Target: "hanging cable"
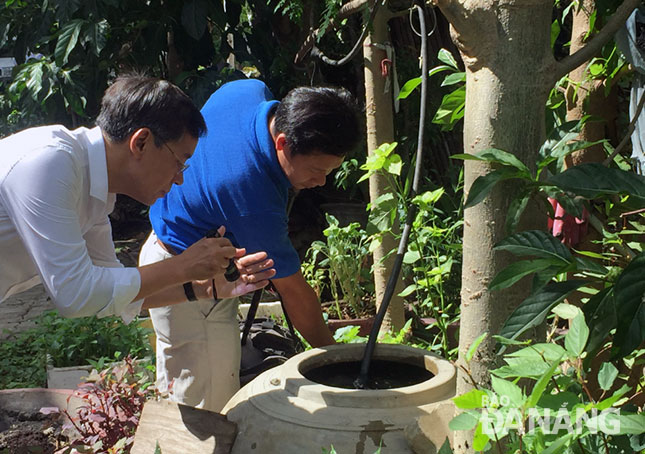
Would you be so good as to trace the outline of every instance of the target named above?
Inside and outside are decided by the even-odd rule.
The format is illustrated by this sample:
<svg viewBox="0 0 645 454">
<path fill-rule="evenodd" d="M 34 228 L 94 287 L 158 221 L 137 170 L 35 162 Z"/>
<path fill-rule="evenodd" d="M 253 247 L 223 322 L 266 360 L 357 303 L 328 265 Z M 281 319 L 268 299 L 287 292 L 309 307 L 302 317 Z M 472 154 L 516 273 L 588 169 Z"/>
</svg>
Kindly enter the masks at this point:
<svg viewBox="0 0 645 454">
<path fill-rule="evenodd" d="M 363 356 L 359 376 L 353 381 L 356 389 L 365 389 L 368 385 L 370 365 L 375 348 L 378 335 L 392 297 L 399 276 L 411 229 L 416 213 L 416 205 L 410 204 L 402 234 L 392 270 L 388 280 L 381 304 L 375 318 Z M 420 24 L 422 73 L 418 141 L 417 147 L 415 168 L 410 198 L 414 198 L 418 191 L 422 165 L 422 155 L 426 107 L 428 71 L 427 66 L 427 36 L 425 18 L 425 10 L 423 0 L 413 6 L 418 12 Z"/>
<path fill-rule="evenodd" d="M 380 4 L 384 0 L 375 0 L 372 6 L 369 17 L 363 28 L 362 32 L 354 46 L 346 56 L 339 60 L 332 59 L 324 55 L 315 44 L 312 46 L 311 53 L 312 56 L 320 59 L 325 63 L 331 66 L 341 66 L 347 63 L 357 54 L 363 43 L 367 35 L 367 33 L 375 17 Z"/>
</svg>

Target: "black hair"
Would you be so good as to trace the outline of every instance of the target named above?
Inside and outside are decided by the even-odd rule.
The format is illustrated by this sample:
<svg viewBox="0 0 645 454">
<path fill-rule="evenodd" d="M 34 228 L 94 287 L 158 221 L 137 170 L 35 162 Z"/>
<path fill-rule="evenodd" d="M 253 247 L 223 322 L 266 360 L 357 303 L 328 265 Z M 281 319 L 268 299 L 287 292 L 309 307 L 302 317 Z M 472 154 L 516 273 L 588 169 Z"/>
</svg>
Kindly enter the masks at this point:
<svg viewBox="0 0 645 454">
<path fill-rule="evenodd" d="M 96 123 L 109 138 L 118 143 L 125 141 L 133 132 L 140 128 L 147 127 L 154 133 L 155 142 L 159 147 L 162 143 L 179 140 L 186 132 L 196 139 L 206 134 L 207 128 L 204 120 L 199 110 L 188 96 L 179 88 L 166 80 L 148 77 L 133 73 L 118 77 L 105 92 L 101 102 L 101 108 Z"/>
<path fill-rule="evenodd" d="M 345 156 L 356 146 L 362 136 L 358 116 L 358 109 L 354 97 L 345 89 L 330 87 L 297 87 L 288 93 L 276 109 L 274 125 L 275 131 L 285 133 L 287 145 L 294 155 L 300 154 L 304 155 L 317 152 L 340 156 Z"/>
</svg>

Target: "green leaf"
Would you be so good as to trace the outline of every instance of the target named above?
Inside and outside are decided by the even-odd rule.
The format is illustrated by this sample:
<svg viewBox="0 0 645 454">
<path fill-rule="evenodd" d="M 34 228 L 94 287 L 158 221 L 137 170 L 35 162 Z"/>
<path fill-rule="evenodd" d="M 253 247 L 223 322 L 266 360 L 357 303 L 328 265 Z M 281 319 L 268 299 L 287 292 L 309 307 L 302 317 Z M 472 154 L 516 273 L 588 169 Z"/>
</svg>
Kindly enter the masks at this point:
<svg viewBox="0 0 645 454">
<path fill-rule="evenodd" d="M 442 82 L 441 86 L 448 86 L 453 85 L 459 83 L 465 83 L 466 79 L 466 77 L 465 72 L 458 72 L 456 73 L 450 74 L 445 77 L 443 82 Z"/>
<path fill-rule="evenodd" d="M 590 298 L 588 302 L 583 306 L 583 310 L 590 333 L 587 349 L 591 356 L 594 353 L 601 347 L 612 329 L 616 327 L 616 312 L 613 288 L 606 288 Z"/>
<path fill-rule="evenodd" d="M 610 396 L 610 397 L 599 402 L 595 406 L 595 408 L 600 411 L 606 410 L 611 407 L 619 401 L 626 394 L 632 390 L 628 385 L 624 385 Z"/>
<path fill-rule="evenodd" d="M 552 265 L 552 259 L 537 259 L 535 260 L 526 260 L 513 263 L 497 274 L 491 282 L 488 289 L 492 291 L 508 288 L 524 277 L 535 272 L 537 272 L 547 268 Z"/>
<path fill-rule="evenodd" d="M 508 400 L 512 407 L 516 407 L 518 408 L 522 406 L 524 402 L 524 396 L 520 387 L 515 384 L 511 382 L 495 376 L 491 376 L 491 381 L 493 390 L 500 397 L 504 396 L 508 398 Z"/>
<path fill-rule="evenodd" d="M 449 423 L 449 428 L 454 431 L 455 430 L 470 430 L 474 428 L 477 424 L 479 420 L 479 415 L 474 412 L 463 412 L 454 417 Z"/>
<path fill-rule="evenodd" d="M 555 265 L 571 264 L 572 260 L 572 256 L 568 248 L 550 233 L 539 230 L 531 230 L 519 232 L 508 237 L 498 243 L 494 248 L 497 250 L 507 251 L 515 255 L 524 256 L 532 256 L 545 259 L 549 259 Z"/>
<path fill-rule="evenodd" d="M 198 40 L 200 39 L 206 30 L 208 16 L 207 12 L 208 6 L 205 0 L 189 0 L 183 4 L 181 16 L 181 21 L 185 30 L 193 39 Z"/>
<path fill-rule="evenodd" d="M 476 179 L 468 190 L 468 198 L 464 205 L 464 208 L 468 208 L 476 205 L 482 201 L 489 193 L 498 182 L 517 177 L 517 172 L 506 168 L 502 168 L 491 172 Z"/>
<path fill-rule="evenodd" d="M 530 296 L 522 302 L 508 318 L 501 330 L 500 335 L 507 338 L 514 339 L 518 337 L 527 330 L 542 323 L 547 315 L 553 307 L 561 301 L 570 293 L 585 284 L 585 281 L 575 280 L 561 282 L 552 282 L 548 284 L 538 292 Z"/>
<path fill-rule="evenodd" d="M 581 313 L 571 321 L 569 330 L 565 336 L 565 347 L 572 357 L 579 357 L 583 352 L 589 336 L 589 330 L 584 320 L 584 315 Z"/>
<path fill-rule="evenodd" d="M 449 51 L 443 48 L 439 50 L 438 55 L 438 60 L 448 65 L 456 70 L 460 70 L 459 69 L 457 62 Z"/>
<path fill-rule="evenodd" d="M 568 320 L 574 319 L 574 318 L 582 313 L 581 309 L 576 306 L 566 303 L 561 303 L 552 309 L 552 312 L 559 316 L 560 318 Z"/>
<path fill-rule="evenodd" d="M 574 166 L 559 174 L 555 175 L 548 179 L 549 183 L 555 185 L 564 190 L 589 199 L 594 199 L 602 196 L 613 195 L 628 195 L 632 198 L 637 199 L 635 203 L 641 207 L 645 201 L 645 178 L 633 172 L 612 168 L 608 168 L 599 163 L 587 163 Z"/>
<path fill-rule="evenodd" d="M 440 106 L 432 119 L 432 123 L 444 125 L 444 129 L 450 130 L 459 119 L 463 118 L 465 105 L 465 86 L 460 86 L 460 87 L 449 93 L 444 96 Z"/>
<path fill-rule="evenodd" d="M 74 19 L 65 25 L 61 30 L 58 37 L 54 53 L 55 57 L 56 65 L 60 67 L 64 66 L 67 63 L 69 55 L 76 46 L 78 42 L 79 36 L 83 26 L 86 21 L 79 19 Z"/>
<path fill-rule="evenodd" d="M 400 292 L 398 296 L 404 297 L 414 293 L 417 288 L 417 285 L 415 284 L 409 284 L 401 293 Z"/>
<path fill-rule="evenodd" d="M 455 68 L 452 67 L 447 65 L 439 65 L 429 70 L 428 76 L 431 77 L 436 74 L 445 71 L 455 71 Z"/>
<path fill-rule="evenodd" d="M 574 438 L 574 434 L 569 433 L 561 437 L 557 438 L 545 449 L 540 452 L 540 454 L 558 454 L 563 452 L 569 444 Z"/>
<path fill-rule="evenodd" d="M 614 345 L 618 347 L 618 355 L 625 356 L 634 351 L 645 339 L 645 305 L 644 301 L 645 291 L 645 282 L 643 278 L 645 271 L 645 253 L 641 253 L 631 261 L 617 279 L 614 288 L 616 314 L 617 318 L 616 322 L 619 328 L 614 336 Z"/>
<path fill-rule="evenodd" d="M 512 199 L 507 214 L 505 229 L 508 234 L 512 234 L 516 231 L 523 214 L 530 200 L 532 195 L 530 190 L 520 191 L 520 194 Z"/>
<path fill-rule="evenodd" d="M 407 81 L 400 90 L 398 97 L 398 99 L 405 99 L 420 85 L 422 81 L 422 77 L 418 77 Z"/>
<path fill-rule="evenodd" d="M 484 332 L 473 341 L 466 354 L 465 358 L 467 362 L 471 361 L 477 349 L 483 340 L 486 338 L 487 334 L 488 333 Z"/>
<path fill-rule="evenodd" d="M 543 159 L 550 156 L 563 146 L 570 142 L 578 136 L 584 123 L 581 119 L 576 121 L 571 121 L 563 123 L 563 124 L 551 131 L 547 139 L 541 147 L 539 151 L 539 156 Z"/>
<path fill-rule="evenodd" d="M 553 50 L 554 44 L 555 42 L 560 33 L 560 25 L 558 20 L 554 20 L 551 25 L 550 42 L 551 47 Z"/>
<path fill-rule="evenodd" d="M 606 267 L 600 264 L 593 260 L 588 259 L 585 257 L 576 257 L 574 258 L 576 265 L 577 271 L 584 271 L 596 274 L 603 276 L 607 275 L 609 271 Z"/>
<path fill-rule="evenodd" d="M 610 389 L 618 375 L 618 369 L 611 363 L 603 363 L 598 373 L 598 382 L 601 388 L 606 391 Z"/>
<path fill-rule="evenodd" d="M 475 433 L 473 439 L 473 450 L 478 451 L 483 451 L 486 447 L 490 438 L 488 435 L 483 433 L 482 425 L 480 422 L 476 428 Z"/>
<path fill-rule="evenodd" d="M 540 378 L 535 385 L 529 397 L 526 402 L 525 408 L 533 408 L 541 398 L 548 384 L 556 369 L 560 365 L 560 360 L 558 360 L 553 362 L 549 368 Z"/>
<path fill-rule="evenodd" d="M 90 50 L 91 50 L 97 58 L 107 43 L 109 29 L 110 27 L 108 22 L 105 18 L 97 22 L 88 23 L 84 30 L 83 38 L 85 42 L 89 43 Z"/>
<path fill-rule="evenodd" d="M 461 409 L 473 409 L 486 407 L 483 403 L 484 397 L 488 397 L 488 393 L 484 390 L 477 389 L 473 389 L 462 395 L 457 396 L 452 399 L 456 406 Z"/>
<path fill-rule="evenodd" d="M 645 414 L 636 414 L 626 415 L 607 412 L 590 418 L 586 422 L 587 427 L 593 432 L 599 431 L 611 435 L 623 435 L 628 434 L 637 435 L 645 433 Z"/>
<path fill-rule="evenodd" d="M 453 454 L 448 437 L 446 437 L 446 439 L 439 450 L 437 454 Z"/>
</svg>

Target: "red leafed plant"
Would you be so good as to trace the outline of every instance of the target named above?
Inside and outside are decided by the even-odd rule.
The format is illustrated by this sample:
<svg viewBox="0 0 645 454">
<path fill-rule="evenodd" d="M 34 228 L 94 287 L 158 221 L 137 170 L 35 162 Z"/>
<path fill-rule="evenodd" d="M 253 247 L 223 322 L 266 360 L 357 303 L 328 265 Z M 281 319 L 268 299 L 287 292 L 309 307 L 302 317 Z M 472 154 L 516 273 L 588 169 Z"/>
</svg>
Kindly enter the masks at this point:
<svg viewBox="0 0 645 454">
<path fill-rule="evenodd" d="M 85 404 L 79 408 L 75 416 L 65 412 L 71 422 L 68 427 L 76 429 L 79 435 L 59 454 L 89 453 L 94 454 L 128 454 L 134 441 L 134 436 L 144 403 L 155 396 L 152 367 L 138 364 L 129 356 L 122 361 L 98 373 L 91 375 L 87 383 L 81 384 L 74 394 L 84 400 Z"/>
</svg>

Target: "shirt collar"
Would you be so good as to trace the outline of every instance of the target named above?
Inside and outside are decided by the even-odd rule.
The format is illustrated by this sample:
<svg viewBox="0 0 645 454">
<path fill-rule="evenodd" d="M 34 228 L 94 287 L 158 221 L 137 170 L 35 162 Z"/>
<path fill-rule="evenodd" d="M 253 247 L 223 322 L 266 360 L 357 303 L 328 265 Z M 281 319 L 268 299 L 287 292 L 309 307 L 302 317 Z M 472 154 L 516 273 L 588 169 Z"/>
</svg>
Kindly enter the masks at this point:
<svg viewBox="0 0 645 454">
<path fill-rule="evenodd" d="M 107 203 L 108 199 L 108 184 L 107 165 L 105 147 L 103 136 L 99 126 L 88 131 L 87 135 L 88 145 L 88 158 L 90 181 L 90 196 Z"/>
</svg>

